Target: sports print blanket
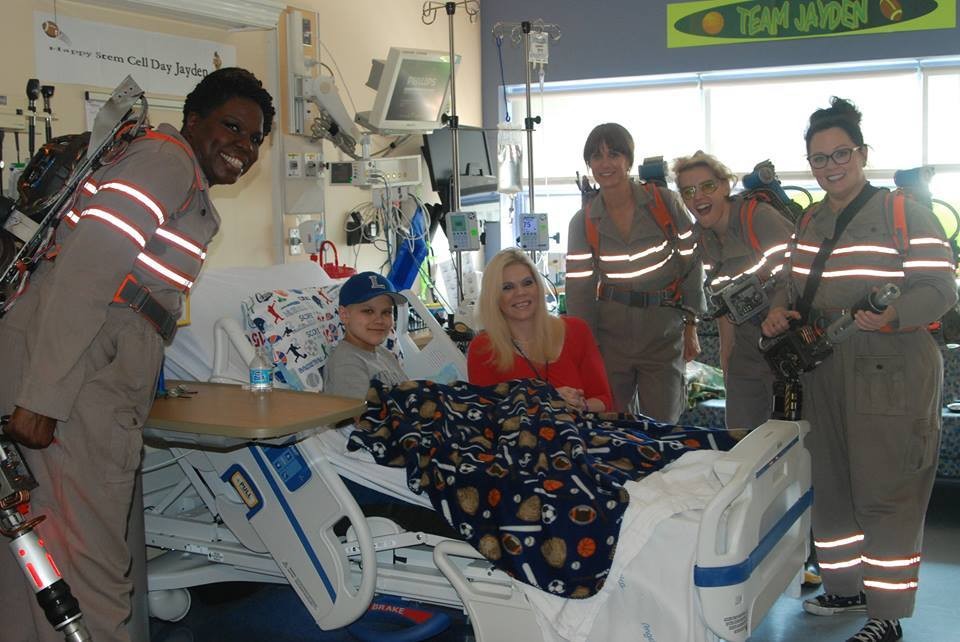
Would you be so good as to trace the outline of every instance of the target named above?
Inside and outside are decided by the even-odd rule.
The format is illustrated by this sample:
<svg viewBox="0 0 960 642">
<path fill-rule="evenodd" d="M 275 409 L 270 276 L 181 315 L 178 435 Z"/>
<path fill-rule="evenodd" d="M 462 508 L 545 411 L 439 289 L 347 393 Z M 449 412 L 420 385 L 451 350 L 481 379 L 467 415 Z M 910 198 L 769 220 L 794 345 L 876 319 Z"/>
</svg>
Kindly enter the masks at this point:
<svg viewBox="0 0 960 642">
<path fill-rule="evenodd" d="M 612 414 L 582 414 L 572 411 L 549 383 L 518 379 L 487 388 L 459 382 L 449 386 L 414 380 L 389 388 L 375 381 L 367 397 L 368 409 L 350 438 L 349 450 L 367 449 L 381 465 L 405 467 L 409 487 L 416 493 L 426 492 L 433 505 L 460 534 L 496 566 L 515 578 L 559 596 L 584 599 L 598 592 L 607 577 L 616 546 L 620 523 L 629 498 L 623 483 L 641 478 L 694 449 L 728 450 L 736 443 L 726 432 L 661 424 L 647 418 Z"/>
</svg>

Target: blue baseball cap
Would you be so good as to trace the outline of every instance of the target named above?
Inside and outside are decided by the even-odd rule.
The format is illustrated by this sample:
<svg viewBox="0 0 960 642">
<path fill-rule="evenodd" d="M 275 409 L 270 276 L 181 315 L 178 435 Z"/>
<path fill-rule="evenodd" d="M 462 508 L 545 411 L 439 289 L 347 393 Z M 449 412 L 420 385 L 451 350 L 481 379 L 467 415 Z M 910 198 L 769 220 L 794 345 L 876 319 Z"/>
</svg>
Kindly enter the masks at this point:
<svg viewBox="0 0 960 642">
<path fill-rule="evenodd" d="M 344 306 L 365 302 L 375 297 L 385 294 L 389 296 L 399 305 L 407 302 L 404 296 L 399 293 L 389 279 L 376 272 L 368 271 L 353 275 L 341 286 L 339 297 L 339 305 Z"/>
</svg>

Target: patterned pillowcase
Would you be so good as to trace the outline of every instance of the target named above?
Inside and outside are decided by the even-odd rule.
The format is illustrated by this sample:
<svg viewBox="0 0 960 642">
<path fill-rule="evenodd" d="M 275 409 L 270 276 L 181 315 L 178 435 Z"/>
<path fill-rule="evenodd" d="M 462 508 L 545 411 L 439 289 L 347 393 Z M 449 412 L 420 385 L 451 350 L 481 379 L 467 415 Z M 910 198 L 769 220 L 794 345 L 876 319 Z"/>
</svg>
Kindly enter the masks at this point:
<svg viewBox="0 0 960 642">
<path fill-rule="evenodd" d="M 341 284 L 319 288 L 294 289 L 286 290 L 280 289 L 256 293 L 241 304 L 247 338 L 255 347 L 266 344 L 270 347 L 275 367 L 275 380 L 294 389 L 318 392 L 323 390 L 323 368 L 330 353 L 343 338 L 344 330 L 338 315 L 339 291 Z M 395 330 L 384 345 L 402 359 Z"/>
</svg>

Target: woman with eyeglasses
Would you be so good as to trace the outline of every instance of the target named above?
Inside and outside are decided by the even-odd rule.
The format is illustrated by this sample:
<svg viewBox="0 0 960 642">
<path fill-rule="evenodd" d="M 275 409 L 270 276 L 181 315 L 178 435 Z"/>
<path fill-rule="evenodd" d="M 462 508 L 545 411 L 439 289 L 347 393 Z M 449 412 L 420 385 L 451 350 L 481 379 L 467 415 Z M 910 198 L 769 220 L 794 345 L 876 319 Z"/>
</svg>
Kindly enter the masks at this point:
<svg viewBox="0 0 960 642">
<path fill-rule="evenodd" d="M 790 282 L 793 306 L 773 306 L 762 327 L 764 335 L 773 336 L 789 330 L 794 322 L 823 328 L 887 282 L 899 286 L 901 293 L 883 312 L 855 311 L 855 334 L 835 346 L 832 354 L 803 378 L 803 415 L 812 427 L 807 441 L 813 459 L 813 532 L 825 593 L 804 602 L 804 609 L 815 616 L 866 610 L 869 620 L 848 642 L 893 642 L 902 638 L 900 619 L 912 615 L 917 588 L 924 518 L 935 475 L 938 457 L 943 369 L 941 353 L 926 328 L 956 302 L 955 265 L 942 229 L 929 208 L 870 186 L 863 171 L 869 154 L 860 127 L 861 113 L 849 101 L 834 97 L 830 107 L 812 113 L 806 135 L 807 157 L 813 173 L 827 197 L 800 220 L 791 263 Z M 905 231 L 897 223 L 898 218 L 906 223 Z"/>
<path fill-rule="evenodd" d="M 676 159 L 672 168 L 680 195 L 696 221 L 695 231 L 704 265 L 707 292 L 718 292 L 736 282 L 743 283 L 754 274 L 763 284 L 782 269 L 788 241 L 793 231 L 793 224 L 771 205 L 765 202 L 731 195 L 731 188 L 737 179 L 728 168 L 712 155 L 699 151 L 692 155 Z M 770 418 L 773 410 L 773 374 L 758 347 L 762 312 L 735 324 L 732 315 L 725 314 L 717 318 L 720 341 L 720 358 L 726 392 L 725 420 L 728 429 L 742 431 L 752 430 Z"/>
<path fill-rule="evenodd" d="M 566 262 L 566 301 L 568 314 L 584 319 L 597 339 L 613 394 L 614 410 L 638 412 L 657 420 L 674 424 L 686 406 L 684 383 L 685 362 L 694 358 L 700 351 L 695 324 L 697 314 L 703 311 L 702 266 L 693 251 L 692 221 L 674 193 L 652 183 L 641 184 L 631 180 L 630 173 L 634 158 L 634 142 L 628 131 L 617 123 L 597 125 L 587 137 L 582 154 L 600 190 L 570 221 Z"/>
</svg>

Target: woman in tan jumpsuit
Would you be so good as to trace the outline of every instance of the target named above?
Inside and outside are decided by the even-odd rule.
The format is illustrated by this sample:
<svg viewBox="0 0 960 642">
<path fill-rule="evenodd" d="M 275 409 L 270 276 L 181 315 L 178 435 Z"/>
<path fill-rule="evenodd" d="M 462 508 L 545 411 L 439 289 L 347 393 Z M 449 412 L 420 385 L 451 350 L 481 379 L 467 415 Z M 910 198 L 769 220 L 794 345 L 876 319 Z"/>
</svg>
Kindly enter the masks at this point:
<svg viewBox="0 0 960 642">
<path fill-rule="evenodd" d="M 133 580 L 126 531 L 142 449 L 142 428 L 153 402 L 165 341 L 171 341 L 184 296 L 195 281 L 221 221 L 209 196 L 210 186 L 235 183 L 254 165 L 274 114 L 271 97 L 249 71 L 225 67 L 206 76 L 186 98 L 182 129 L 166 124 L 133 140 L 123 155 L 91 174 L 79 189 L 74 208 L 65 214 L 55 234 L 59 252 L 38 266 L 24 295 L 0 322 L 0 414 L 12 414 L 5 434 L 25 447 L 23 455 L 40 486 L 31 493 L 31 511 L 47 517 L 41 528 L 46 545 L 82 607 L 91 638 L 99 642 L 128 642 Z M 51 628 L 33 596 L 34 590 L 11 555 L 0 555 L 0 593 L 4 605 L 3 642 L 59 642 L 65 636 Z M 125 295 L 133 284 L 137 297 Z"/>
<path fill-rule="evenodd" d="M 566 298 L 568 313 L 585 319 L 598 342 L 613 393 L 615 411 L 636 410 L 659 421 L 675 423 L 685 407 L 684 364 L 700 352 L 694 317 L 704 309 L 701 264 L 693 255 L 692 221 L 675 195 L 664 187 L 638 184 L 630 179 L 634 148 L 633 139 L 625 128 L 612 122 L 595 127 L 584 145 L 584 158 L 600 188 L 600 193 L 572 218 L 569 228 L 567 253 Z"/>
<path fill-rule="evenodd" d="M 782 270 L 788 242 L 794 226 L 770 204 L 730 196 L 731 187 L 736 178 L 730 170 L 711 155 L 698 151 L 691 156 L 676 159 L 672 168 L 680 195 L 696 220 L 695 233 L 708 281 L 707 287 L 718 290 L 742 276 L 755 274 L 764 282 Z M 761 314 L 736 325 L 725 315 L 717 318 L 720 340 L 720 357 L 726 391 L 726 425 L 728 429 L 744 431 L 751 430 L 771 418 L 773 402 L 773 374 L 759 349 Z"/>
<path fill-rule="evenodd" d="M 811 302 L 807 323 L 829 323 L 886 282 L 899 286 L 903 294 L 880 313 L 861 310 L 855 313 L 856 331 L 815 369 L 802 377 L 804 396 L 803 417 L 811 422 L 809 445 L 813 458 L 813 532 L 825 593 L 803 603 L 806 611 L 819 616 L 848 611 L 866 611 L 870 619 L 848 642 L 894 642 L 902 637 L 899 619 L 912 615 L 918 583 L 923 524 L 938 459 L 943 368 L 941 353 L 926 328 L 956 302 L 955 264 L 941 227 L 929 209 L 908 200 L 904 205 L 907 234 L 896 234 L 895 197 L 868 184 L 863 170 L 869 153 L 859 126 L 861 114 L 849 101 L 833 98 L 830 107 L 812 114 L 806 136 L 808 162 L 826 197 L 799 224 L 791 265 L 792 294 L 803 293 L 820 247 L 835 235 L 836 225 L 848 205 L 863 202 L 829 253 L 815 293 L 802 298 Z M 766 336 L 781 334 L 802 314 L 784 304 L 772 307 L 761 329 Z"/>
</svg>

